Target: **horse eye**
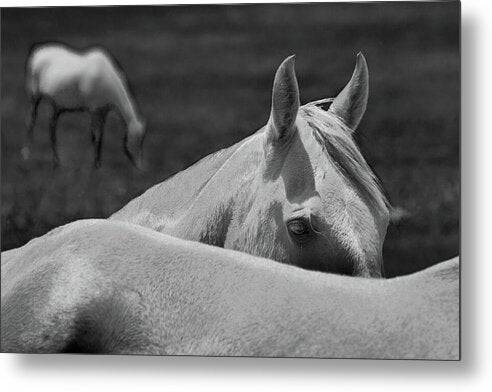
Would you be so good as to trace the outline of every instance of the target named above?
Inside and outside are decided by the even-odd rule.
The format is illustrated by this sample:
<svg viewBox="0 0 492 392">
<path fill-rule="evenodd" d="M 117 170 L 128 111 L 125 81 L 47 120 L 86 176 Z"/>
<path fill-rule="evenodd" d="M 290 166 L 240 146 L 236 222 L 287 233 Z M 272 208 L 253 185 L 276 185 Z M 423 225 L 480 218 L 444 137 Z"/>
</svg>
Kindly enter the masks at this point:
<svg viewBox="0 0 492 392">
<path fill-rule="evenodd" d="M 295 219 L 293 220 L 288 222 L 287 224 L 289 231 L 293 234 L 297 236 L 308 234 L 310 230 L 309 231 L 309 226 L 307 223 L 300 219 Z"/>
</svg>

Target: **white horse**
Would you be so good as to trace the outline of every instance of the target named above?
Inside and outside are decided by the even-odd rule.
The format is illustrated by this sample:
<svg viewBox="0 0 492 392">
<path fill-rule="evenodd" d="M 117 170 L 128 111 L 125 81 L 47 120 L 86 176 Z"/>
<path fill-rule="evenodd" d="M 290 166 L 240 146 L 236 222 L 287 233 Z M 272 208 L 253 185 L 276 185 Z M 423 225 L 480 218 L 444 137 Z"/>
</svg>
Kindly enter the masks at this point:
<svg viewBox="0 0 492 392">
<path fill-rule="evenodd" d="M 145 134 L 145 123 L 137 113 L 135 102 L 132 98 L 124 75 L 106 50 L 99 48 L 92 48 L 80 54 L 62 44 L 47 44 L 35 48 L 28 58 L 26 70 L 26 85 L 28 94 L 31 100 L 31 112 L 27 130 L 27 144 L 21 152 L 26 160 L 29 156 L 33 137 L 33 133 L 39 105 L 43 99 L 51 103 L 53 111 L 50 122 L 50 134 L 54 165 L 58 167 L 59 159 L 57 148 L 56 127 L 60 114 L 64 112 L 83 111 L 89 112 L 91 116 L 91 139 L 95 149 L 95 166 L 99 168 L 101 160 L 101 151 L 106 117 L 112 109 L 120 114 L 127 126 L 123 145 L 125 153 L 135 166 L 142 167 L 142 146 Z"/>
<path fill-rule="evenodd" d="M 111 219 L 134 223 L 181 238 L 241 251 L 310 269 L 354 275 L 380 277 L 382 273 L 382 247 L 388 223 L 388 204 L 373 173 L 355 143 L 352 136 L 365 111 L 368 95 L 368 69 L 363 55 L 359 53 L 352 77 L 340 94 L 333 100 L 326 99 L 301 106 L 293 56 L 286 59 L 277 70 L 273 84 L 271 113 L 268 123 L 256 133 L 232 146 L 205 158 L 188 169 L 153 187 L 113 215 Z M 323 105 L 332 101 L 330 108 L 324 111 Z"/>
<path fill-rule="evenodd" d="M 45 353 L 68 352 L 128 354 L 367 358 L 459 359 L 459 263 L 457 258 L 408 276 L 384 280 L 348 277 L 309 271 L 242 253 L 171 237 L 152 230 L 122 222 L 103 220 L 77 221 L 55 230 L 19 248 L 1 254 L 1 344 L 3 352 Z"/>
</svg>

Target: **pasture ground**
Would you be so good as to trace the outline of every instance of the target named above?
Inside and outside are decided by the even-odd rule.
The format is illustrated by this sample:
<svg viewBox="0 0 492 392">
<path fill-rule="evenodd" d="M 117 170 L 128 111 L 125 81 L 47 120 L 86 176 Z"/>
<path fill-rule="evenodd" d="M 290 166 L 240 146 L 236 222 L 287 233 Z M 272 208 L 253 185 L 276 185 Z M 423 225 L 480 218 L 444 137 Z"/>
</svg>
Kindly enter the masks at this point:
<svg viewBox="0 0 492 392">
<path fill-rule="evenodd" d="M 370 98 L 367 111 L 356 136 L 365 157 L 378 174 L 393 205 L 407 210 L 409 215 L 389 227 L 384 252 L 386 272 L 390 276 L 410 273 L 459 253 L 460 179 L 459 175 L 460 69 L 459 46 L 459 3 L 416 3 L 322 4 L 233 6 L 188 6 L 85 8 L 1 9 L 1 187 L 2 250 L 17 247 L 57 226 L 76 219 L 109 216 L 152 185 L 187 167 L 200 158 L 240 140 L 260 128 L 268 119 L 273 75 L 281 60 L 294 52 L 297 56 L 297 70 L 303 103 L 336 95 L 350 77 L 358 50 L 365 54 L 370 68 Z M 115 115 L 108 120 L 103 153 L 103 167 L 98 171 L 92 171 L 93 152 L 91 148 L 87 114 L 68 114 L 59 122 L 59 143 L 63 169 L 53 171 L 47 126 L 47 107 L 43 107 L 35 132 L 36 143 L 31 160 L 23 161 L 20 154 L 23 141 L 28 103 L 24 87 L 24 64 L 32 43 L 59 40 L 80 49 L 99 43 L 110 50 L 126 72 L 140 109 L 149 124 L 145 150 L 149 168 L 144 174 L 134 170 L 122 152 L 123 126 Z"/>
</svg>

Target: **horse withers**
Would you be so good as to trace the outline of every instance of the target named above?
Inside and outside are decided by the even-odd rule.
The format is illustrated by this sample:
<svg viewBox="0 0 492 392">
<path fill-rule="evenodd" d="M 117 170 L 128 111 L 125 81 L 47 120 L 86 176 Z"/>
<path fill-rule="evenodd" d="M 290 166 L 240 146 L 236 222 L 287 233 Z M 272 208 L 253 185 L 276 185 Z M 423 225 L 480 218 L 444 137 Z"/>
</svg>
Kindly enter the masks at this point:
<svg viewBox="0 0 492 392">
<path fill-rule="evenodd" d="M 71 352 L 118 354 L 363 358 L 400 358 L 454 360 L 459 359 L 459 263 L 457 258 L 408 276 L 385 280 L 350 277 L 305 270 L 243 253 L 180 239 L 129 223 L 104 220 L 89 220 L 76 222 L 54 230 L 20 248 L 2 253 L 1 275 L 1 346 L 3 352 L 46 353 Z"/>
<path fill-rule="evenodd" d="M 353 77 L 325 111 L 326 99 L 301 106 L 293 56 L 286 59 L 277 70 L 273 85 L 271 113 L 267 124 L 256 133 L 231 147 L 207 157 L 186 170 L 155 186 L 114 214 L 111 219 L 134 223 L 174 236 L 240 251 L 309 269 L 350 275 L 378 277 L 382 276 L 382 247 L 388 223 L 387 203 L 376 178 L 354 142 L 353 135 L 365 111 L 368 95 L 368 69 L 363 55 L 359 53 Z"/>
</svg>

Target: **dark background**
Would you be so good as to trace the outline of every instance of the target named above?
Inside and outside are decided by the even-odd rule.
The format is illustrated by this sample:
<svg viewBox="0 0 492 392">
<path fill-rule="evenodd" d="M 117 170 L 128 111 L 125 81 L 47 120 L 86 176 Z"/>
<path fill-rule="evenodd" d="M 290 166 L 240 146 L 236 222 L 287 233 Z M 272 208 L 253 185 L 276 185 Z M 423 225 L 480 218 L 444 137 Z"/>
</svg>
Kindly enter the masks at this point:
<svg viewBox="0 0 492 392">
<path fill-rule="evenodd" d="M 269 116 L 271 87 L 275 70 L 286 56 L 295 53 L 302 103 L 336 95 L 350 77 L 358 50 L 365 54 L 370 70 L 370 97 L 367 110 L 356 137 L 363 154 L 379 176 L 393 206 L 404 209 L 408 214 L 389 227 L 384 252 L 387 276 L 410 273 L 455 255 L 459 252 L 459 124 L 460 100 L 459 9 L 458 2 L 420 3 L 323 4 L 222 6 L 182 6 L 87 8 L 1 9 L 1 166 L 2 250 L 17 247 L 57 226 L 79 218 L 109 216 L 152 185 L 187 167 L 201 157 L 241 140 L 265 124 Z M 102 169 L 92 171 L 93 150 L 90 141 L 88 114 L 68 114 L 61 118 L 58 132 L 62 169 L 52 170 L 47 120 L 49 109 L 42 105 L 35 133 L 33 155 L 29 161 L 22 161 L 20 150 L 23 144 L 28 101 L 24 86 L 24 66 L 31 44 L 45 41 L 60 41 L 80 49 L 96 44 L 105 46 L 116 58 L 126 72 L 139 108 L 149 125 L 144 151 L 150 167 L 143 174 L 132 168 L 122 151 L 123 126 L 117 115 L 110 116 L 105 137 Z"/>
</svg>

